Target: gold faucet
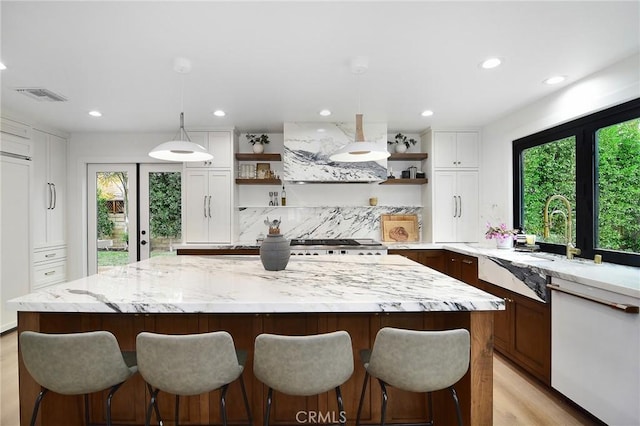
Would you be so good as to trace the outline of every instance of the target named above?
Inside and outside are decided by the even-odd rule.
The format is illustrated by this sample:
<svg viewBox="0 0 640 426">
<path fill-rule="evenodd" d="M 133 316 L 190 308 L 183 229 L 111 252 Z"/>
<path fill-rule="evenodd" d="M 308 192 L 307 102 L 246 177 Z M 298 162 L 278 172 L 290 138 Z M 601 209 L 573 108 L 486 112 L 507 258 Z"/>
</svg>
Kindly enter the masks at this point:
<svg viewBox="0 0 640 426">
<path fill-rule="evenodd" d="M 549 197 L 545 204 L 544 211 L 544 235 L 545 240 L 549 238 L 550 230 L 549 206 L 552 201 L 557 199 L 564 203 L 567 209 L 567 215 L 562 215 L 565 219 L 565 223 L 566 255 L 569 260 L 573 259 L 575 255 L 581 255 L 581 250 L 573 245 L 572 240 L 572 209 L 569 200 L 564 196 L 556 194 Z M 551 214 L 561 213 L 560 211 L 556 210 Z"/>
</svg>

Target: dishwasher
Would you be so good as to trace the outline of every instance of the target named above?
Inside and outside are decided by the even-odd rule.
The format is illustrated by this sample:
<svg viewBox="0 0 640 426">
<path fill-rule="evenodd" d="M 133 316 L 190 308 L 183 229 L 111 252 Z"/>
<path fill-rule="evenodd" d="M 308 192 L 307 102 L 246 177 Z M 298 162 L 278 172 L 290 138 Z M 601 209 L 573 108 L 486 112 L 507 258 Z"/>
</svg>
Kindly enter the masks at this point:
<svg viewBox="0 0 640 426">
<path fill-rule="evenodd" d="M 612 425 L 640 425 L 640 317 L 638 310 L 640 299 L 633 297 L 558 278 L 552 278 L 548 287 L 551 291 L 551 386 L 605 423 Z"/>
</svg>

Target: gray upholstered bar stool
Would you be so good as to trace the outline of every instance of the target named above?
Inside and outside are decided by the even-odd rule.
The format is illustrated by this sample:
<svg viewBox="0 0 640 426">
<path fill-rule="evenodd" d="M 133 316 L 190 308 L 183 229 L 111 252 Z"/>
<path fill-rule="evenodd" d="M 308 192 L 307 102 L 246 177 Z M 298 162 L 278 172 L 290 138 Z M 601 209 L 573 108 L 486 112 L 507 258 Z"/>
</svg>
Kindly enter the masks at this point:
<svg viewBox="0 0 640 426">
<path fill-rule="evenodd" d="M 431 392 L 448 388 L 452 395 L 456 408 L 458 425 L 462 425 L 462 417 L 458 399 L 453 385 L 461 379 L 468 371 L 470 355 L 470 336 L 468 331 L 464 329 L 437 331 L 419 331 L 386 327 L 378 330 L 372 350 L 364 350 L 360 352 L 366 373 L 357 414 L 356 425 L 359 426 L 365 392 L 369 376 L 377 378 L 382 391 L 381 426 L 385 424 L 386 407 L 388 399 L 386 385 L 406 391 L 428 393 L 430 420 L 428 424 L 433 424 L 433 414 Z"/>
<path fill-rule="evenodd" d="M 246 351 L 236 350 L 232 337 L 226 330 L 207 333 L 182 335 L 172 335 L 143 332 L 137 335 L 136 346 L 139 372 L 147 383 L 151 396 L 144 424 L 149 426 L 153 407 L 159 422 L 161 421 L 157 403 L 157 395 L 160 390 L 175 395 L 175 426 L 179 425 L 179 404 L 180 396 L 198 395 L 220 389 L 220 407 L 223 425 L 227 425 L 226 406 L 226 393 L 229 385 L 236 380 L 240 380 L 248 422 L 252 425 L 252 419 L 242 374 L 247 355 Z"/>
<path fill-rule="evenodd" d="M 99 331 L 65 334 L 48 334 L 29 331 L 20 333 L 20 350 L 25 367 L 34 380 L 43 388 L 36 399 L 30 425 L 35 425 L 40 403 L 49 390 L 64 395 L 84 395 L 85 411 L 85 423 L 89 425 L 89 413 L 88 394 L 110 389 L 106 402 L 106 417 L 107 425 L 111 425 L 111 401 L 114 394 L 122 384 L 137 371 L 134 361 L 127 364 L 114 335 L 107 331 Z"/>
<path fill-rule="evenodd" d="M 320 394 L 335 389 L 340 415 L 340 424 L 344 426 L 345 422 L 344 409 L 340 386 L 352 376 L 354 366 L 352 345 L 350 335 L 345 331 L 337 331 L 323 334 L 300 336 L 288 336 L 269 334 L 261 334 L 256 337 L 254 353 L 254 375 L 268 387 L 267 404 L 264 417 L 264 426 L 268 426 L 273 396 L 273 390 L 289 395 L 298 396 L 307 396 Z"/>
</svg>

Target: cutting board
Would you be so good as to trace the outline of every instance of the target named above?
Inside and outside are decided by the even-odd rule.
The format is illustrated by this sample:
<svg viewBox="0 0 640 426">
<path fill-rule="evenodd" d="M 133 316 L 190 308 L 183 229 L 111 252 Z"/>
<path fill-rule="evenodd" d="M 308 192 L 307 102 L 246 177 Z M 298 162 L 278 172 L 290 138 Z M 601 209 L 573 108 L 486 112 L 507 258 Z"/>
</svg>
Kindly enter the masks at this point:
<svg viewBox="0 0 640 426">
<path fill-rule="evenodd" d="M 419 241 L 419 231 L 417 215 L 401 215 L 383 214 L 381 217 L 382 240 L 392 242 L 412 242 Z"/>
</svg>

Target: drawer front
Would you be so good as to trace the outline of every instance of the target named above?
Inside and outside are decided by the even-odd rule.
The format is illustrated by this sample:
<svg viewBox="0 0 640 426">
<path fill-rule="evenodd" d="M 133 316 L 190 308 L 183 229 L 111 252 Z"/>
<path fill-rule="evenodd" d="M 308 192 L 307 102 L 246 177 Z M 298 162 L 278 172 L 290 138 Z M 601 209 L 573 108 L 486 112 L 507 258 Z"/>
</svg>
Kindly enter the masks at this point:
<svg viewBox="0 0 640 426">
<path fill-rule="evenodd" d="M 47 285 L 66 281 L 66 262 L 57 262 L 54 263 L 38 266 L 34 268 L 34 283 L 33 288 L 37 289 Z"/>
<path fill-rule="evenodd" d="M 54 261 L 61 259 L 66 259 L 66 247 L 59 247 L 50 249 L 35 251 L 33 257 L 33 262 L 38 263 Z"/>
</svg>

